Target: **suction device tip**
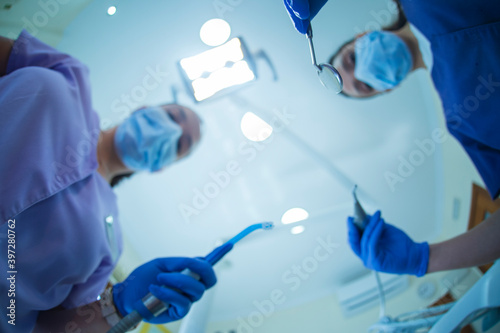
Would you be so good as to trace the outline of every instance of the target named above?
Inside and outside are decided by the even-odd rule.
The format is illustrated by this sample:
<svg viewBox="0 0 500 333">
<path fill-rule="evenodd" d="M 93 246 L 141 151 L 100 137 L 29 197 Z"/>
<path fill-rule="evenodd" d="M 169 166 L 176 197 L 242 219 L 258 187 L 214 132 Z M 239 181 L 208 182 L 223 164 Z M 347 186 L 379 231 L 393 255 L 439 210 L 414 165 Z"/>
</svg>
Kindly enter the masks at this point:
<svg viewBox="0 0 500 333">
<path fill-rule="evenodd" d="M 274 223 L 272 222 L 263 222 L 262 225 L 262 229 L 266 230 L 270 230 L 274 228 Z"/>
</svg>

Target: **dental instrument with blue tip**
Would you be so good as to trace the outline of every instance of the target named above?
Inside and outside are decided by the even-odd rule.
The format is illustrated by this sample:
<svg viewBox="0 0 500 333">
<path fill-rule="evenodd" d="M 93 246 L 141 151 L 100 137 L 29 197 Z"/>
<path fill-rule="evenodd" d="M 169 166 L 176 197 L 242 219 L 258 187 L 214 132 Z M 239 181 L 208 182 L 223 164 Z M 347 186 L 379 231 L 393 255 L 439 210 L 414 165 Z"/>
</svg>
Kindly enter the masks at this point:
<svg viewBox="0 0 500 333">
<path fill-rule="evenodd" d="M 273 222 L 264 222 L 251 225 L 223 244 L 217 247 L 204 258 L 212 266 L 221 260 L 227 253 L 231 251 L 235 244 L 240 241 L 254 231 L 262 229 L 263 230 L 271 230 L 274 226 Z M 107 333 L 122 333 L 126 332 L 141 322 L 143 318 L 137 310 L 134 310 L 122 319 L 112 328 Z M 168 309 L 169 304 L 163 302 L 150 293 L 149 293 L 140 301 L 140 306 L 145 306 L 154 317 L 159 315 Z M 184 269 L 181 273 L 192 277 L 199 280 L 200 276 L 192 272 L 188 269 Z"/>
<path fill-rule="evenodd" d="M 212 266 L 225 256 L 232 249 L 235 244 L 252 232 L 260 229 L 267 230 L 271 230 L 275 225 L 271 222 L 262 222 L 264 223 L 259 223 L 252 225 L 248 227 L 225 243 L 213 250 L 210 254 L 205 257 L 205 260 L 209 262 Z"/>
</svg>

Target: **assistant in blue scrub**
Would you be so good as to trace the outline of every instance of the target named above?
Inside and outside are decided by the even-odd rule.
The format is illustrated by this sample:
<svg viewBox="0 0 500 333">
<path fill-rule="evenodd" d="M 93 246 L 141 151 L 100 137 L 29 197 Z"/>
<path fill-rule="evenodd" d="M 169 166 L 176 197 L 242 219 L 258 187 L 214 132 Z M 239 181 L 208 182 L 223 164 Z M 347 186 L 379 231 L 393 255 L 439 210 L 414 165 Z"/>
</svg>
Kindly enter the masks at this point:
<svg viewBox="0 0 500 333">
<path fill-rule="evenodd" d="M 403 82 L 407 74 L 420 68 L 425 68 L 430 71 L 434 85 L 440 96 L 449 131 L 463 146 L 479 172 L 492 198 L 498 197 L 500 193 L 500 114 L 500 2 L 487 0 L 472 1 L 464 0 L 402 0 L 396 4 L 402 10 L 396 24 L 381 31 L 369 32 L 359 35 L 347 42 L 329 60 L 342 76 L 344 83 L 343 94 L 355 98 L 372 97 L 391 90 Z M 494 214 L 475 230 L 445 242 L 429 246 L 423 242 L 421 247 L 398 229 L 385 223 L 378 212 L 372 216 L 370 222 L 362 236 L 352 223 L 352 218 L 348 221 L 350 245 L 355 252 L 364 262 L 367 267 L 393 273 L 406 273 L 420 276 L 427 272 L 472 266 L 496 260 L 500 257 L 500 245 L 490 236 L 500 234 L 500 214 Z M 325 4 L 325 0 L 284 0 L 286 8 L 296 29 L 304 34 L 309 22 L 320 9 Z M 405 267 L 409 257 L 417 258 L 411 268 Z"/>
<path fill-rule="evenodd" d="M 115 195 L 110 184 L 114 178 L 142 170 L 157 171 L 187 155 L 200 137 L 200 121 L 193 111 L 180 105 L 144 108 L 135 112 L 120 125 L 106 131 L 100 131 L 98 117 L 92 106 L 88 69 L 75 58 L 59 52 L 23 31 L 17 41 L 0 38 L 0 157 L 0 233 L 1 239 L 0 258 L 0 306 L 3 310 L 0 325 L 0 332 L 31 332 L 37 323 L 37 331 L 61 331 L 65 329 L 64 312 L 94 303 L 104 289 L 122 251 L 122 240 Z M 177 319 L 186 314 L 190 304 L 200 298 L 204 290 L 215 284 L 215 277 L 209 264 L 200 259 L 180 258 L 161 258 L 136 268 L 134 282 L 113 289 L 117 316 L 126 315 L 135 301 L 131 295 L 146 295 L 151 285 L 170 284 L 183 285 L 182 293 L 172 292 L 166 296 L 163 290 L 152 291 L 157 297 L 171 303 L 173 308 L 154 322 L 166 322 Z M 201 282 L 185 276 L 179 277 L 166 276 L 161 274 L 182 271 L 188 266 L 205 278 Z M 38 324 L 52 309 L 58 309 L 56 320 L 45 320 L 41 329 Z M 103 331 L 109 321 L 93 331 Z M 96 324 L 95 320 L 80 325 Z"/>
</svg>

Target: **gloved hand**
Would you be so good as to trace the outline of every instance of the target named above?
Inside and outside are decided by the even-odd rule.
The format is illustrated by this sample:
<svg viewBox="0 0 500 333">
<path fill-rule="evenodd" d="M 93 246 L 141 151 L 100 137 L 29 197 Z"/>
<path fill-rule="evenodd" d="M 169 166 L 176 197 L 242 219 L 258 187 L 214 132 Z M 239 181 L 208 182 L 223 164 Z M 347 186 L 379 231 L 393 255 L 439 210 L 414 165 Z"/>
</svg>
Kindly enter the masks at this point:
<svg viewBox="0 0 500 333">
<path fill-rule="evenodd" d="M 386 224 L 381 217 L 380 211 L 377 211 L 370 219 L 363 233 L 354 225 L 352 216 L 348 218 L 348 237 L 350 246 L 357 256 L 361 258 L 366 267 L 374 270 L 388 273 L 405 274 L 413 274 L 420 277 L 426 274 L 429 257 L 429 246 L 427 242 L 421 243 L 416 243 L 407 235 L 401 230 L 389 224 Z"/>
<path fill-rule="evenodd" d="M 113 286 L 113 297 L 115 306 L 123 317 L 134 310 L 140 309 L 138 301 L 139 301 L 150 292 L 159 299 L 170 304 L 167 310 L 157 317 L 144 318 L 144 321 L 155 324 L 159 324 L 177 320 L 185 316 L 193 303 L 201 298 L 205 290 L 216 284 L 216 278 L 212 266 L 205 260 L 197 258 L 158 258 L 142 265 L 137 268 L 128 276 L 126 280 Z M 179 273 L 186 268 L 200 276 L 200 281 L 186 275 Z M 142 314 L 144 311 L 138 311 Z"/>
<path fill-rule="evenodd" d="M 311 20 L 312 20 L 328 0 L 284 0 L 284 4 L 295 27 L 297 31 L 303 34 L 306 34 Z"/>
</svg>

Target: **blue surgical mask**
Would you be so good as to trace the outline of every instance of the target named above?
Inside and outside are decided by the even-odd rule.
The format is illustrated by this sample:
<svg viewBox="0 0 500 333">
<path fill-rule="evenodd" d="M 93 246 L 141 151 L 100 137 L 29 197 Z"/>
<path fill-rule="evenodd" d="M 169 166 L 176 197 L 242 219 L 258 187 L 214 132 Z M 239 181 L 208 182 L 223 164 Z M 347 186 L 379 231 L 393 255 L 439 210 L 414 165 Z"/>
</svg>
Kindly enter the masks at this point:
<svg viewBox="0 0 500 333">
<path fill-rule="evenodd" d="M 397 86 L 407 75 L 413 67 L 413 60 L 409 49 L 405 42 L 398 36 L 391 32 L 379 31 L 374 31 L 357 39 L 355 43 L 355 65 L 354 76 L 359 80 L 369 85 L 378 91 L 383 91 Z"/>
<path fill-rule="evenodd" d="M 114 137 L 115 147 L 118 155 L 126 167 L 132 170 L 143 170 L 156 171 L 173 162 L 177 156 L 177 144 L 179 139 L 182 134 L 182 128 L 175 122 L 170 117 L 161 107 L 149 107 L 137 111 L 131 114 L 123 123 L 118 126 Z"/>
</svg>

